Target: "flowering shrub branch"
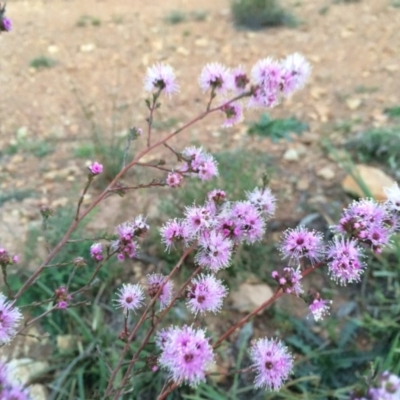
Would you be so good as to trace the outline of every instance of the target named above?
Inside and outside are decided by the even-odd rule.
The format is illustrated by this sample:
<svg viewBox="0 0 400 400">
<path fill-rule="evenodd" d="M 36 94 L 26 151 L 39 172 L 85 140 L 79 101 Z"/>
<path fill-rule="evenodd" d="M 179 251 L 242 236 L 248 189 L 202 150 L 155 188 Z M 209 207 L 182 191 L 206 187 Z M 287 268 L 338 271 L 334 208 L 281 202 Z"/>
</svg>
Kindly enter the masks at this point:
<svg viewBox="0 0 400 400">
<path fill-rule="evenodd" d="M 229 290 L 217 276 L 218 272 L 229 267 L 234 253 L 243 243 L 251 245 L 262 240 L 268 220 L 274 215 L 276 198 L 264 182 L 263 186 L 245 194 L 245 200 L 233 202 L 223 190 L 215 189 L 209 193 L 203 205 L 187 206 L 181 218 L 168 221 L 159 231 L 167 251 L 182 251 L 182 256 L 167 276 L 156 273 L 147 275 L 145 285 L 125 283 L 117 290 L 114 304 L 123 314 L 123 323 L 118 337 L 125 343 L 117 362 L 110 370 L 110 375 L 103 399 L 120 399 L 127 387 L 137 361 L 147 361 L 147 366 L 142 371 L 150 370 L 155 373 L 160 367 L 167 372 L 167 379 L 157 399 L 163 400 L 180 385 L 187 384 L 194 387 L 205 380 L 215 359 L 215 350 L 231 335 L 261 311 L 267 308 L 283 295 L 303 297 L 316 321 L 324 318 L 329 312 L 331 301 L 323 298 L 316 290 L 304 294 L 302 280 L 318 268 L 326 267 L 329 276 L 341 285 L 359 281 L 366 268 L 366 248 L 377 254 L 390 244 L 392 235 L 400 229 L 400 190 L 397 184 L 387 190 L 388 199 L 383 205 L 368 199 L 356 200 L 344 211 L 337 225 L 331 228 L 336 237 L 326 244 L 322 234 L 301 226 L 285 231 L 279 247 L 283 259 L 287 260 L 284 268 L 270 273 L 277 284 L 274 295 L 234 324 L 212 343 L 197 315 L 219 313 Z M 158 64 L 148 68 L 143 87 L 151 96 L 145 101 L 148 109 L 146 146 L 129 162 L 128 155 L 131 141 L 141 139 L 141 128 L 131 128 L 121 169 L 104 190 L 83 210 L 84 200 L 94 179 L 103 172 L 103 166 L 97 162 L 90 164 L 87 181 L 78 200 L 73 220 L 61 239 L 48 253 L 40 265 L 13 295 L 7 278 L 7 268 L 19 262 L 18 257 L 10 255 L 6 249 L 0 248 L 0 265 L 10 301 L 0 292 L 0 346 L 7 344 L 17 335 L 22 335 L 25 329 L 55 311 L 89 304 L 76 298 L 92 287 L 100 271 L 109 260 L 115 258 L 120 261 L 137 258 L 140 240 L 151 229 L 142 215 L 118 225 L 112 238 L 101 237 L 94 239 L 90 249 L 90 256 L 96 265 L 88 281 L 77 290 L 69 291 L 77 269 L 86 267 L 85 255 L 79 254 L 70 262 L 50 263 L 66 244 L 77 241 L 71 237 L 81 223 L 98 204 L 113 194 L 125 195 L 129 191 L 158 186 L 177 188 L 188 178 L 208 181 L 218 175 L 218 164 L 212 155 L 200 148 L 188 147 L 179 152 L 167 143 L 174 137 L 213 113 L 221 113 L 226 118 L 221 126 L 228 127 L 241 122 L 245 108 L 270 108 L 303 87 L 312 68 L 300 54 L 294 54 L 279 61 L 267 58 L 258 61 L 252 68 L 250 78 L 241 66 L 232 70 L 219 63 L 207 64 L 200 73 L 199 87 L 210 96 L 204 111 L 161 139 L 153 140 L 152 127 L 161 96 L 166 95 L 170 97 L 179 91 L 174 71 L 170 65 Z M 278 338 L 260 338 L 253 342 L 249 351 L 250 367 L 235 372 L 250 371 L 255 374 L 255 388 L 278 391 L 293 372 L 293 356 Z M 52 299 L 28 305 L 33 307 L 52 302 L 46 311 L 20 325 L 23 316 L 17 304 L 21 297 L 40 277 L 44 270 L 51 268 L 64 268 L 74 265 L 65 284 L 55 290 Z M 0 398 L 29 399 L 27 390 L 12 382 L 11 373 L 4 362 L 0 361 Z M 164 179 L 130 186 L 120 182 L 127 172 L 134 167 L 150 168 L 167 175 Z M 160 327 L 172 308 L 181 300 L 185 300 L 188 311 L 193 315 L 194 325 Z M 384 392 L 400 393 L 400 384 L 398 378 L 386 372 L 380 376 L 379 388 L 369 388 L 365 395 L 374 400 Z M 172 169 L 162 160 L 152 163 L 140 161 L 149 153 L 160 146 L 167 147 L 179 164 Z M 190 254 L 194 255 L 196 267 L 187 280 L 174 292 L 173 279 Z M 11 31 L 11 21 L 5 17 L 5 7 L 0 5 L 0 32 Z M 140 343 L 127 362 L 130 347 L 147 321 L 149 325 L 140 338 Z M 151 340 L 155 341 L 156 349 L 151 358 L 143 359 L 142 352 Z M 53 212 L 45 206 L 41 211 L 44 231 Z M 116 379 L 120 374 L 122 378 L 117 387 Z M 220 103 L 212 108 L 215 98 Z M 133 328 L 128 321 L 136 320 Z M 135 315 L 143 307 L 140 316 Z"/>
</svg>

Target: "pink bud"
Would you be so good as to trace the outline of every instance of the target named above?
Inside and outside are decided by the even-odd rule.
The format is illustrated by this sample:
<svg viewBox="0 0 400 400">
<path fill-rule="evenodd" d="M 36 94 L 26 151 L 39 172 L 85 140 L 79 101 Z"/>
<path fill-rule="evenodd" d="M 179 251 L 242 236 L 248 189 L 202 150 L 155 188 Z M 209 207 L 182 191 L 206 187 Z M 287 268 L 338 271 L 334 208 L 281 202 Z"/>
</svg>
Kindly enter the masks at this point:
<svg viewBox="0 0 400 400">
<path fill-rule="evenodd" d="M 99 175 L 103 170 L 103 165 L 97 162 L 94 162 L 88 167 L 92 175 Z"/>
</svg>

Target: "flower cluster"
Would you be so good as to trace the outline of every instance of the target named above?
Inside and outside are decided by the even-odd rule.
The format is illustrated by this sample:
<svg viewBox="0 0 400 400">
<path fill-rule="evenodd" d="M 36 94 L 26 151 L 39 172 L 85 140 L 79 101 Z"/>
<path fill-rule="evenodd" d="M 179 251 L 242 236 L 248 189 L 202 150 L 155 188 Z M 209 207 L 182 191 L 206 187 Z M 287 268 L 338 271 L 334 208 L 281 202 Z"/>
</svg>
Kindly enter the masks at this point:
<svg viewBox="0 0 400 400">
<path fill-rule="evenodd" d="M 352 239 L 348 239 L 341 237 L 335 237 L 332 242 L 328 245 L 326 257 L 327 256 L 329 273 L 332 279 L 342 285 L 347 285 L 345 284 L 359 281 L 361 275 L 364 271 L 365 267 L 363 260 L 364 255 L 361 248 L 356 240 Z"/>
<path fill-rule="evenodd" d="M 387 371 L 385 371 L 379 375 L 374 385 L 367 390 L 363 389 L 357 390 L 351 393 L 349 399 L 352 400 L 398 400 L 400 397 L 400 377 Z"/>
<path fill-rule="evenodd" d="M 179 91 L 179 87 L 176 81 L 176 77 L 174 72 L 171 66 L 162 63 L 158 63 L 153 66 L 148 68 L 144 81 L 144 85 L 145 91 L 150 92 L 160 92 L 164 91 L 169 96 L 174 93 Z"/>
<path fill-rule="evenodd" d="M 205 374 L 214 361 L 214 357 L 213 350 L 206 337 L 204 329 L 196 329 L 186 325 L 180 328 L 178 327 L 171 327 L 159 332 L 156 338 L 156 345 L 160 348 L 161 353 L 158 361 L 161 367 L 165 368 L 169 372 L 171 379 L 177 382 L 184 382 L 192 386 L 196 385 L 205 380 Z"/>
<path fill-rule="evenodd" d="M 190 284 L 187 291 L 187 299 L 188 297 L 187 306 L 193 314 L 202 313 L 209 311 L 216 313 L 219 312 L 222 306 L 223 298 L 227 295 L 228 291 L 226 287 L 223 285 L 222 281 L 218 279 L 213 275 L 201 275 L 198 277 L 193 279 Z"/>
<path fill-rule="evenodd" d="M 103 250 L 102 245 L 99 241 L 98 243 L 91 244 L 90 251 L 91 258 L 98 262 L 103 260 Z"/>
<path fill-rule="evenodd" d="M 307 258 L 312 263 L 318 262 L 323 256 L 325 250 L 322 236 L 319 232 L 309 231 L 304 227 L 300 226 L 295 229 L 289 229 L 285 231 L 283 239 L 280 246 L 280 250 L 284 258 L 288 258 L 298 264 L 301 258 Z"/>
<path fill-rule="evenodd" d="M 325 316 L 325 315 L 329 314 L 330 308 L 331 303 L 332 305 L 332 300 L 324 300 L 318 296 L 313 299 L 309 305 L 309 309 L 314 318 L 315 322 L 316 321 L 322 320 Z"/>
<path fill-rule="evenodd" d="M 301 54 L 295 53 L 278 62 L 270 58 L 260 59 L 251 69 L 251 81 L 241 66 L 231 69 L 220 63 L 209 63 L 204 66 L 198 79 L 199 85 L 203 92 L 211 90 L 211 99 L 218 95 L 225 97 L 229 93 L 242 97 L 250 97 L 247 107 L 272 107 L 278 104 L 281 98 L 289 96 L 294 92 L 303 87 L 310 74 L 311 69 L 310 65 Z M 164 92 L 169 95 L 179 91 L 174 71 L 171 66 L 164 64 L 156 64 L 147 69 L 145 80 L 145 91 L 156 93 Z M 229 127 L 240 122 L 243 118 L 243 107 L 239 98 L 234 101 L 222 102 L 219 108 L 227 117 L 222 126 Z"/>
<path fill-rule="evenodd" d="M 247 194 L 248 200 L 244 201 L 230 202 L 226 200 L 226 196 L 223 191 L 215 190 L 208 194 L 208 199 L 204 205 L 200 206 L 193 205 L 185 209 L 185 218 L 170 220 L 161 229 L 162 240 L 169 250 L 175 244 L 180 243 L 186 246 L 196 242 L 199 250 L 195 258 L 196 262 L 214 272 L 229 266 L 234 247 L 243 242 L 248 243 L 253 243 L 261 240 L 263 236 L 267 217 L 271 216 L 274 210 L 275 197 L 265 188 L 265 192 L 269 195 L 260 198 L 255 202 L 251 200 L 255 197 L 254 193 L 261 193 L 260 189 L 256 188 L 253 192 Z M 264 210 L 269 210 L 267 214 Z"/>
<path fill-rule="evenodd" d="M 173 292 L 173 283 L 170 281 L 166 281 L 166 276 L 159 274 L 154 273 L 147 275 L 146 280 L 147 289 L 148 295 L 152 298 L 156 296 L 156 295 L 162 286 L 160 294 L 157 299 L 160 304 L 160 310 L 164 309 L 171 303 Z"/>
<path fill-rule="evenodd" d="M 283 343 L 276 339 L 258 339 L 252 346 L 250 350 L 250 357 L 253 363 L 251 368 L 257 373 L 255 383 L 256 388 L 264 388 L 268 390 L 279 390 L 288 378 L 293 368 L 293 358 Z"/>
<path fill-rule="evenodd" d="M 218 166 L 217 162 L 212 155 L 204 151 L 201 147 L 197 148 L 193 146 L 185 148 L 182 152 L 182 158 L 186 161 L 178 167 L 178 172 L 188 174 L 191 176 L 196 176 L 200 179 L 205 181 L 209 180 L 218 175 Z"/>
<path fill-rule="evenodd" d="M 376 387 L 370 389 L 368 395 L 371 400 L 396 400 L 400 398 L 400 377 L 396 375 L 392 374 L 388 371 L 385 371 L 379 376 Z"/>
<path fill-rule="evenodd" d="M 66 287 L 63 286 L 55 290 L 55 296 L 58 310 L 59 309 L 67 309 L 68 307 L 68 303 L 71 299 L 72 301 L 72 296 L 67 291 Z"/>
<path fill-rule="evenodd" d="M 116 231 L 118 238 L 111 243 L 111 249 L 117 253 L 117 257 L 119 261 L 123 261 L 127 258 L 133 258 L 137 255 L 137 251 L 139 247 L 139 245 L 135 239 L 135 238 L 142 237 L 148 232 L 149 226 L 146 222 L 143 216 L 139 215 L 141 216 L 136 217 L 134 221 L 130 222 L 126 222 L 121 224 L 117 226 Z"/>
<path fill-rule="evenodd" d="M 115 299 L 116 306 L 123 309 L 126 314 L 130 311 L 135 311 L 142 306 L 144 298 L 144 293 L 142 287 L 138 284 L 123 284 L 119 291 L 117 299 Z"/>
<path fill-rule="evenodd" d="M 395 199 L 392 195 L 386 204 L 380 204 L 370 199 L 363 199 L 358 201 L 354 201 L 349 207 L 345 209 L 338 225 L 333 228 L 338 232 L 347 235 L 361 243 L 366 245 L 372 249 L 375 253 L 381 253 L 383 247 L 388 245 L 391 237 L 394 232 L 399 229 L 399 219 L 393 204 L 397 204 Z M 397 191 L 392 189 L 392 193 Z"/>
<path fill-rule="evenodd" d="M 8 253 L 8 251 L 3 248 L 0 247 L 0 267 L 7 267 L 8 265 L 12 265 L 18 263 L 19 259 L 20 258 L 16 255 L 12 256 Z"/>
<path fill-rule="evenodd" d="M 6 363 L 5 361 L 0 359 L 0 399 L 9 400 L 30 400 L 28 389 L 24 388 L 21 384 L 17 383 L 14 378 L 14 373 Z"/>
<path fill-rule="evenodd" d="M 11 339 L 15 336 L 17 327 L 19 323 L 22 318 L 22 315 L 18 308 L 13 306 L 13 303 L 8 301 L 6 297 L 0 292 L 0 346 L 4 344 L 9 343 Z"/>
<path fill-rule="evenodd" d="M 273 271 L 271 275 L 273 279 L 277 281 L 278 284 L 284 293 L 291 294 L 298 296 L 303 293 L 303 289 L 301 285 L 302 274 L 301 273 L 300 268 L 295 269 L 290 267 L 284 267 L 282 273 L 280 273 L 277 271 Z"/>
</svg>

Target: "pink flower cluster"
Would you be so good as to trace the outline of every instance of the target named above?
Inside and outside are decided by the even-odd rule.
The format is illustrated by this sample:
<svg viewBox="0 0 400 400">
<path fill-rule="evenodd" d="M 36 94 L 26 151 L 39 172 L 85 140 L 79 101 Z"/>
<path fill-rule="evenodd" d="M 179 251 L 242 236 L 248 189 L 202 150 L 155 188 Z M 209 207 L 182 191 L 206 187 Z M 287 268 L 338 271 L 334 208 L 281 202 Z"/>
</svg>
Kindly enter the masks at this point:
<svg viewBox="0 0 400 400">
<path fill-rule="evenodd" d="M 320 261 L 324 254 L 325 247 L 321 233 L 314 231 L 310 231 L 301 226 L 294 229 L 289 229 L 285 231 L 283 239 L 280 246 L 280 250 L 284 258 L 288 258 L 298 264 L 301 258 L 307 258 L 312 263 Z"/>
<path fill-rule="evenodd" d="M 399 217 L 393 205 L 392 199 L 385 204 L 380 204 L 373 200 L 369 199 L 363 199 L 358 201 L 354 201 L 343 213 L 338 225 L 334 229 L 338 232 L 349 236 L 353 239 L 369 247 L 376 253 L 381 253 L 383 247 L 387 246 L 390 242 L 391 237 L 395 231 L 399 230 Z"/>
<path fill-rule="evenodd" d="M 17 329 L 19 323 L 22 318 L 22 314 L 17 307 L 14 307 L 13 302 L 9 302 L 5 296 L 0 292 L 0 347 L 5 344 L 9 343 L 14 337 L 16 333 Z"/>
<path fill-rule="evenodd" d="M 177 382 L 183 382 L 193 386 L 205 381 L 205 376 L 207 371 L 214 362 L 214 357 L 213 350 L 207 338 L 203 329 L 196 329 L 186 325 L 182 327 L 171 327 L 163 330 L 158 333 L 156 339 L 156 343 L 161 351 L 158 361 L 160 366 L 168 371 L 171 379 Z"/>
<path fill-rule="evenodd" d="M 367 393 L 365 393 L 365 389 L 353 392 L 350 395 L 349 400 L 396 400 L 400 399 L 400 377 L 388 371 L 385 371 L 379 375 L 374 385 L 367 390 Z"/>
<path fill-rule="evenodd" d="M 8 251 L 3 248 L 0 247 L 0 266 L 2 267 L 6 267 L 9 265 L 17 264 L 19 262 L 19 258 L 17 255 L 11 256 L 8 252 Z"/>
<path fill-rule="evenodd" d="M 400 399 L 400 377 L 394 374 L 392 374 L 388 371 L 385 371 L 379 376 L 376 387 L 370 389 L 368 393 L 369 397 L 368 398 L 372 400 L 393 400 Z"/>
<path fill-rule="evenodd" d="M 175 171 L 169 172 L 166 179 L 166 184 L 171 187 L 175 188 L 181 186 L 184 176 L 197 177 L 202 180 L 207 181 L 218 175 L 218 166 L 217 162 L 212 155 L 206 152 L 201 148 L 197 148 L 193 146 L 184 149 L 179 157 L 184 160 L 182 164 L 177 167 Z"/>
<path fill-rule="evenodd" d="M 162 288 L 159 296 L 157 300 L 159 301 L 160 305 L 160 310 L 164 309 L 171 303 L 173 292 L 173 284 L 171 281 L 167 281 L 165 276 L 161 274 L 153 273 L 146 276 L 146 282 L 148 295 L 152 298 L 155 297 L 160 288 Z"/>
<path fill-rule="evenodd" d="M 72 301 L 72 296 L 67 291 L 66 287 L 63 286 L 55 290 L 55 297 L 58 309 L 67 309 L 68 307 L 68 303 L 71 299 Z"/>
<path fill-rule="evenodd" d="M 258 339 L 252 346 L 250 350 L 250 356 L 253 363 L 252 368 L 257 374 L 255 382 L 255 388 L 263 388 L 276 391 L 280 389 L 288 378 L 293 368 L 293 358 L 284 345 L 278 339 Z"/>
<path fill-rule="evenodd" d="M 232 70 L 220 63 L 210 63 L 205 65 L 200 74 L 198 82 L 203 92 L 211 90 L 212 96 L 221 95 L 224 100 L 230 92 L 233 96 L 243 95 L 243 97 L 250 97 L 247 106 L 261 108 L 272 107 L 278 104 L 282 97 L 286 97 L 303 87 L 310 74 L 311 69 L 310 65 L 301 54 L 295 53 L 279 61 L 268 58 L 259 60 L 253 67 L 251 71 L 251 81 L 241 65 Z M 179 91 L 175 74 L 171 66 L 164 64 L 156 64 L 147 69 L 145 80 L 145 90 L 152 93 L 165 92 L 168 96 Z M 220 109 L 226 116 L 223 127 L 229 127 L 238 123 L 243 119 L 243 107 L 239 99 L 235 101 L 226 101 L 221 103 Z"/>
<path fill-rule="evenodd" d="M 209 311 L 216 313 L 220 311 L 223 302 L 223 298 L 227 295 L 228 289 L 223 285 L 222 281 L 218 279 L 213 275 L 201 275 L 193 279 L 188 288 L 187 295 L 188 300 L 186 304 L 189 309 L 193 314 L 202 313 Z"/>
<path fill-rule="evenodd" d="M 146 222 L 144 217 L 140 215 L 131 222 L 126 222 L 121 224 L 117 226 L 116 231 L 118 238 L 111 243 L 111 250 L 117 252 L 117 257 L 119 261 L 123 261 L 127 258 L 133 258 L 137 255 L 137 251 L 139 247 L 139 245 L 135 239 L 139 237 L 143 237 L 149 230 L 149 226 Z"/>
<path fill-rule="evenodd" d="M 0 359 L 0 399 L 9 400 L 29 400 L 30 398 L 29 393 L 27 388 L 26 388 L 15 380 L 15 373 L 5 362 L 5 361 Z"/>
<path fill-rule="evenodd" d="M 186 208 L 184 219 L 169 220 L 161 229 L 162 240 L 169 251 L 173 245 L 180 243 L 187 247 L 196 242 L 198 246 L 198 251 L 195 258 L 196 262 L 215 273 L 221 269 L 229 266 L 234 247 L 241 243 L 253 243 L 261 240 L 265 230 L 266 220 L 274 211 L 275 198 L 268 189 L 263 189 L 256 188 L 253 192 L 247 193 L 247 201 L 227 202 L 225 192 L 216 190 L 209 193 L 207 202 L 201 206 L 194 205 Z M 260 194 L 265 191 L 266 195 Z M 253 201 L 256 196 L 257 201 Z"/>
<path fill-rule="evenodd" d="M 300 268 L 295 269 L 290 267 L 285 267 L 281 274 L 277 271 L 273 271 L 271 275 L 273 279 L 277 281 L 278 284 L 282 289 L 284 293 L 291 294 L 298 296 L 303 293 L 303 289 L 301 285 L 302 274 L 301 273 Z"/>
</svg>

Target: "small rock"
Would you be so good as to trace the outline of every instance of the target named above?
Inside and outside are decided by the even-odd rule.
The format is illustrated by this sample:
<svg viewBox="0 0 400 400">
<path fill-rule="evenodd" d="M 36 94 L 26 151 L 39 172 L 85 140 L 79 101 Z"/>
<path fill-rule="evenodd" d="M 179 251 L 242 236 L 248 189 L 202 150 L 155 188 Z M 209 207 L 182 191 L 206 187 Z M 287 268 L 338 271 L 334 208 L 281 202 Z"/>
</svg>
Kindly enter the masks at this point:
<svg viewBox="0 0 400 400">
<path fill-rule="evenodd" d="M 392 178 L 385 174 L 382 170 L 362 164 L 355 165 L 354 173 L 360 181 L 364 183 L 370 191 L 373 198 L 378 201 L 385 201 L 387 197 L 384 192 L 383 188 L 392 186 L 394 182 Z M 360 186 L 352 176 L 349 173 L 342 182 L 342 189 L 346 192 L 359 197 L 365 197 L 365 194 Z"/>
<path fill-rule="evenodd" d="M 36 361 L 32 359 L 28 358 L 22 358 L 18 359 L 14 359 L 9 362 L 9 366 L 12 372 L 12 376 L 17 380 L 15 381 L 25 384 L 30 381 L 34 377 L 43 374 L 49 367 L 49 363 L 42 361 Z M 45 387 L 42 385 L 36 384 L 29 387 L 28 388 L 31 400 L 47 400 L 47 395 Z"/>
<path fill-rule="evenodd" d="M 317 176 L 318 176 L 326 180 L 330 180 L 334 178 L 335 176 L 335 172 L 331 167 L 327 166 L 316 172 Z"/>
<path fill-rule="evenodd" d="M 55 45 L 52 45 L 48 46 L 47 50 L 50 54 L 54 54 L 59 52 L 59 48 Z"/>
<path fill-rule="evenodd" d="M 80 46 L 80 51 L 83 52 L 92 52 L 96 47 L 94 43 L 87 43 L 89 44 L 84 44 Z"/>
<path fill-rule="evenodd" d="M 399 65 L 395 64 L 390 64 L 385 66 L 385 69 L 390 72 L 395 72 L 399 70 Z"/>
<path fill-rule="evenodd" d="M 349 98 L 351 99 L 347 99 L 346 102 L 347 107 L 351 110 L 355 110 L 359 108 L 361 104 L 361 99 L 357 98 Z"/>
<path fill-rule="evenodd" d="M 207 47 L 209 45 L 209 41 L 208 40 L 204 38 L 200 38 L 195 41 L 195 45 L 199 47 Z"/>
<path fill-rule="evenodd" d="M 66 197 L 62 197 L 57 199 L 53 201 L 52 200 L 51 207 L 55 208 L 60 207 L 65 207 L 68 203 L 69 199 Z"/>
<path fill-rule="evenodd" d="M 299 138 L 300 141 L 305 144 L 308 145 L 313 143 L 319 141 L 320 137 L 321 136 L 317 133 L 311 132 L 304 132 Z"/>
<path fill-rule="evenodd" d="M 309 187 L 309 180 L 306 178 L 301 178 L 301 179 L 297 181 L 296 186 L 297 190 L 304 191 L 308 189 Z"/>
<path fill-rule="evenodd" d="M 182 55 L 186 56 L 190 55 L 190 51 L 185 48 L 181 46 L 179 46 L 176 50 L 177 53 Z"/>
<path fill-rule="evenodd" d="M 251 284 L 245 282 L 240 285 L 237 291 L 231 293 L 230 298 L 233 304 L 233 307 L 241 312 L 250 312 L 257 308 L 273 296 L 273 292 L 271 288 L 266 284 L 262 283 L 256 284 Z"/>
<path fill-rule="evenodd" d="M 58 335 L 56 339 L 57 345 L 57 347 L 62 354 L 68 353 L 73 351 L 78 348 L 77 347 L 78 337 L 75 335 L 68 334 L 66 335 Z"/>
<path fill-rule="evenodd" d="M 292 162 L 299 161 L 299 155 L 298 151 L 294 148 L 291 148 L 286 150 L 283 156 L 283 159 L 286 161 Z"/>
</svg>

